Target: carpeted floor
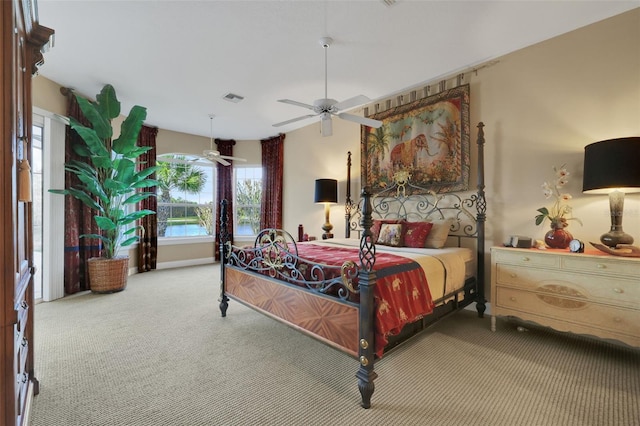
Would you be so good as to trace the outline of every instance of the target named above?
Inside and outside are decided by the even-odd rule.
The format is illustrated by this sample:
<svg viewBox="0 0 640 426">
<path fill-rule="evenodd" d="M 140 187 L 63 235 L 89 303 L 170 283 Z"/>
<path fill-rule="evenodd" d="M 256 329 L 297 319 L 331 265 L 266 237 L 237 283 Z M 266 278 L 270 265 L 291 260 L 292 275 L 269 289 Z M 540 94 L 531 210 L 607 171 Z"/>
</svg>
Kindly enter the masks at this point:
<svg viewBox="0 0 640 426">
<path fill-rule="evenodd" d="M 126 291 L 109 295 L 82 294 L 35 306 L 35 363 L 41 391 L 34 399 L 31 426 L 150 425 L 453 425 L 640 425 L 640 351 L 534 328 L 518 333 L 515 324 L 499 319 L 497 332 L 491 333 L 488 318 L 478 319 L 473 311 L 464 311 L 446 319 L 376 363 L 376 388 L 369 411 L 361 408 L 356 378 L 357 361 L 292 329 L 232 301 L 226 318 L 220 318 L 218 307 L 219 267 L 211 265 L 152 272 L 131 276 Z"/>
</svg>

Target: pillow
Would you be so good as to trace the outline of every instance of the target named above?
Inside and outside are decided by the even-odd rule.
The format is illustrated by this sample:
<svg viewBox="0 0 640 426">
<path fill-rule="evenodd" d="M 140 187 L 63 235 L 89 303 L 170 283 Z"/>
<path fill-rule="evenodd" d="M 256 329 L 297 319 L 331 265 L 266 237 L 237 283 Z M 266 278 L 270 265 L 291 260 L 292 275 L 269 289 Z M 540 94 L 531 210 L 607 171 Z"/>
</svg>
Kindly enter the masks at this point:
<svg viewBox="0 0 640 426">
<path fill-rule="evenodd" d="M 377 242 L 382 224 L 388 223 L 389 224 L 395 224 L 400 223 L 400 219 L 374 219 L 373 224 L 371 228 L 372 236 L 372 240 L 373 242 Z"/>
<path fill-rule="evenodd" d="M 379 236 L 376 242 L 378 244 L 397 247 L 402 246 L 403 223 L 391 224 L 386 223 L 381 225 Z"/>
<path fill-rule="evenodd" d="M 454 222 L 454 218 L 449 218 L 442 220 L 432 220 L 431 222 L 433 225 L 426 239 L 425 244 L 425 248 L 434 248 L 438 249 L 444 247 L 451 227 Z"/>
<path fill-rule="evenodd" d="M 425 248 L 427 238 L 434 224 L 430 222 L 403 222 L 403 243 L 405 247 L 418 248 Z"/>
</svg>

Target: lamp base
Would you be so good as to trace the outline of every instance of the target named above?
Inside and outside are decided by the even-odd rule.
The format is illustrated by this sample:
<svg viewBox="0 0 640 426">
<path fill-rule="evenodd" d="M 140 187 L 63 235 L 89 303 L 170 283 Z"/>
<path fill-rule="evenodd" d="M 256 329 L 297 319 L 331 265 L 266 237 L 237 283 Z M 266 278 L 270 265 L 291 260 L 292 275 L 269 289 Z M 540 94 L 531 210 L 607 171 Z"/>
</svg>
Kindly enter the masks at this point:
<svg viewBox="0 0 640 426">
<path fill-rule="evenodd" d="M 323 240 L 330 239 L 334 237 L 334 234 L 332 233 L 326 232 L 322 234 L 322 238 Z"/>
<path fill-rule="evenodd" d="M 612 248 L 616 248 L 618 244 L 633 244 L 634 238 L 630 235 L 626 233 L 621 230 L 612 230 L 600 236 L 600 241 L 605 245 Z"/>
</svg>

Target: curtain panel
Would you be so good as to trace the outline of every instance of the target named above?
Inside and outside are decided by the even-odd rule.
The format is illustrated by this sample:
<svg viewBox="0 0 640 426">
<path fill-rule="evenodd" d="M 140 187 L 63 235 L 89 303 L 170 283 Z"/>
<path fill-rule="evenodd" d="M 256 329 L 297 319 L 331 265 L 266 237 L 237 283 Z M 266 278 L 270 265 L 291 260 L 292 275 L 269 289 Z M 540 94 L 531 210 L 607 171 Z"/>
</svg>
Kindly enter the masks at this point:
<svg viewBox="0 0 640 426">
<path fill-rule="evenodd" d="M 220 260 L 220 249 L 219 245 L 221 228 L 220 223 L 220 212 L 219 203 L 225 198 L 228 203 L 228 217 L 227 230 L 230 242 L 233 243 L 233 167 L 224 165 L 217 163 L 217 192 L 218 208 L 216 208 L 216 227 L 215 236 L 216 240 L 215 247 L 215 260 Z M 236 143 L 235 140 L 216 139 L 215 143 L 220 154 L 226 156 L 233 156 L 233 147 Z"/>
<path fill-rule="evenodd" d="M 283 176 L 284 144 L 285 134 L 281 134 L 271 138 L 261 140 L 262 164 L 263 173 L 262 182 L 261 214 L 260 219 L 260 229 L 271 228 L 282 229 L 283 203 Z"/>
<path fill-rule="evenodd" d="M 90 290 L 87 261 L 89 258 L 101 256 L 101 242 L 95 239 L 79 238 L 83 234 L 100 234 L 101 230 L 97 226 L 93 218 L 94 212 L 80 201 L 71 196 L 65 196 L 65 225 L 64 248 L 64 282 L 65 294 L 72 294 L 82 291 Z M 74 118 L 87 127 L 91 123 L 84 117 L 72 91 L 66 88 L 61 88 L 61 93 L 67 97 L 67 116 Z M 78 134 L 67 125 L 65 140 L 65 163 L 75 160 L 83 160 L 75 153 L 73 146 L 84 143 Z M 78 178 L 72 173 L 65 171 L 65 188 L 80 185 Z"/>
<path fill-rule="evenodd" d="M 142 217 L 138 223 L 142 227 L 139 236 L 139 241 L 137 253 L 138 272 L 141 273 L 157 269 L 157 255 L 158 237 L 157 214 Z M 158 132 L 158 128 L 143 125 L 138 138 L 138 146 L 143 147 L 151 147 L 152 149 L 140 156 L 140 162 L 138 166 L 139 171 L 142 165 L 145 168 L 156 166 L 156 139 Z M 139 202 L 139 209 L 148 209 L 157 212 L 157 197 L 153 196 Z M 157 195 L 157 186 L 149 188 L 141 188 L 140 192 L 150 192 Z M 156 179 L 156 173 L 153 173 L 149 178 Z"/>
</svg>

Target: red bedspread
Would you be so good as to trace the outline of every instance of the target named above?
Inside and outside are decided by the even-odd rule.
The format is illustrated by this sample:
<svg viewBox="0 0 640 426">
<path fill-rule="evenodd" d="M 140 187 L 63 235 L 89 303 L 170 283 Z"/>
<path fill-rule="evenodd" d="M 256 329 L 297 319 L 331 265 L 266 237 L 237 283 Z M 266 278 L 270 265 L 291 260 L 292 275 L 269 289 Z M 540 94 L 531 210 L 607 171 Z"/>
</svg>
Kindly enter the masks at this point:
<svg viewBox="0 0 640 426">
<path fill-rule="evenodd" d="M 384 348 L 388 342 L 388 336 L 399 333 L 404 325 L 418 320 L 432 312 L 434 305 L 424 271 L 416 261 L 388 253 L 377 252 L 374 269 L 376 273 L 377 283 L 374 289 L 374 295 L 376 312 L 375 319 L 375 343 L 376 355 L 382 356 Z M 346 248 L 328 247 L 301 243 L 297 245 L 299 256 L 313 262 L 331 265 L 341 265 L 347 260 L 352 260 L 359 265 L 359 250 L 354 248 Z"/>
</svg>

